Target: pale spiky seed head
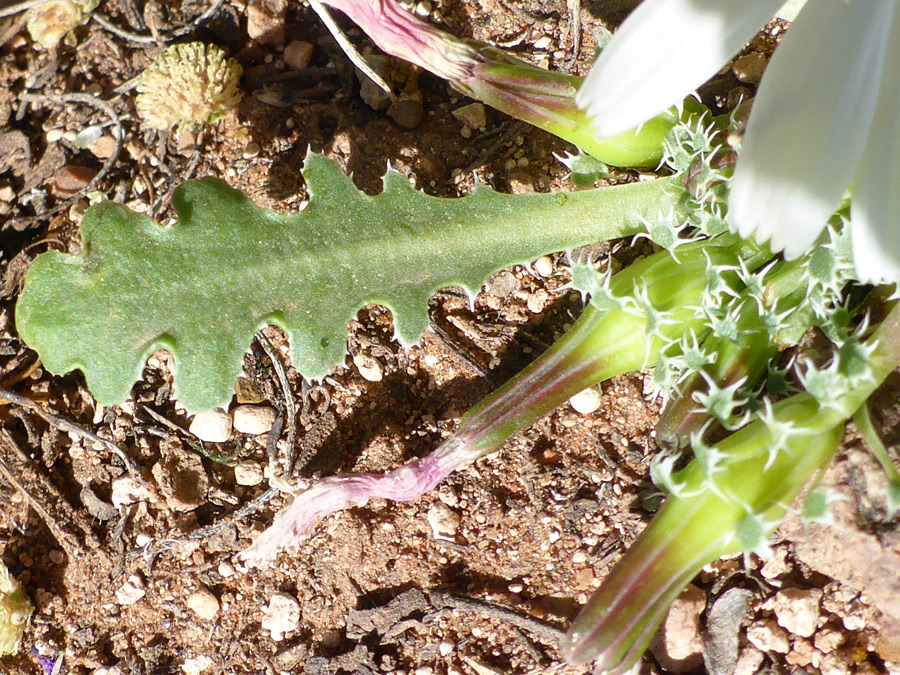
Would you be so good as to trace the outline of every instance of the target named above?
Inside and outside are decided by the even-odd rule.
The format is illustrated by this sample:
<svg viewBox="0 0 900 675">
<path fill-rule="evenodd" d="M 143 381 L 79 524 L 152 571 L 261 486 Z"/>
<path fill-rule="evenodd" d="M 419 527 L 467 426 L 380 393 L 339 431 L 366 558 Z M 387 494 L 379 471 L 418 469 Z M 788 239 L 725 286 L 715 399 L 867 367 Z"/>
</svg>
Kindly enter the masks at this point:
<svg viewBox="0 0 900 675">
<path fill-rule="evenodd" d="M 33 40 L 47 49 L 53 49 L 69 32 L 88 21 L 90 14 L 99 4 L 99 0 L 48 0 L 30 9 L 26 17 L 26 27 Z"/>
<path fill-rule="evenodd" d="M 217 120 L 237 105 L 243 95 L 239 87 L 242 68 L 234 59 L 227 58 L 224 50 L 217 46 L 195 42 L 170 46 L 143 72 L 137 87 L 139 92 L 136 101 L 138 114 L 147 125 L 153 128 L 163 130 L 179 126 L 191 128 Z"/>
</svg>

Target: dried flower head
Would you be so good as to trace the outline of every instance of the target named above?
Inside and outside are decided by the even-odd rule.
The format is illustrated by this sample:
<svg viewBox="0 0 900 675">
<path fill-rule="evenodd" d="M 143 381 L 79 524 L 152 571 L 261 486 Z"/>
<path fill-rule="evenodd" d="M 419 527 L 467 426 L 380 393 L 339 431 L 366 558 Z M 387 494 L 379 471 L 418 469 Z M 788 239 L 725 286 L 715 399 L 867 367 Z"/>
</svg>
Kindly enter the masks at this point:
<svg viewBox="0 0 900 675">
<path fill-rule="evenodd" d="M 99 0 L 48 0 L 29 10 L 26 20 L 27 29 L 33 40 L 47 49 L 52 49 L 72 30 L 88 21 L 90 14 L 99 4 Z"/>
<path fill-rule="evenodd" d="M 0 561 L 0 656 L 16 653 L 26 626 L 33 610 L 19 583 L 11 576 L 4 564 Z"/>
<path fill-rule="evenodd" d="M 170 46 L 143 72 L 137 87 L 139 92 L 136 100 L 137 112 L 144 122 L 152 128 L 163 130 L 178 126 L 193 127 L 217 120 L 237 105 L 243 96 L 238 84 L 243 69 L 234 59 L 227 58 L 224 50 L 217 46 L 195 42 Z"/>
</svg>

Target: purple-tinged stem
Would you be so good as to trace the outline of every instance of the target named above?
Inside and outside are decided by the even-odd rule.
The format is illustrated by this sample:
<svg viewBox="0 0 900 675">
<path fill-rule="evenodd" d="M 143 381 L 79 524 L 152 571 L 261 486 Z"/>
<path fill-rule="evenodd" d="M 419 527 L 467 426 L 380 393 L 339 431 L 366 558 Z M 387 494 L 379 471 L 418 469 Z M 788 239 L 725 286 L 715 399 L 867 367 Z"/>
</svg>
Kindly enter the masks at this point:
<svg viewBox="0 0 900 675">
<path fill-rule="evenodd" d="M 656 312 L 665 312 L 669 318 L 655 334 L 647 335 L 647 315 L 635 308 L 600 309 L 590 304 L 569 331 L 531 365 L 468 412 L 462 420 L 459 430 L 433 453 L 384 474 L 359 474 L 327 477 L 304 492 L 278 514 L 271 527 L 262 534 L 244 556 L 251 564 L 262 566 L 273 560 L 280 548 L 295 548 L 298 542 L 309 535 L 318 520 L 331 513 L 363 504 L 373 497 L 405 502 L 427 493 L 449 474 L 499 447 L 511 437 L 583 389 L 615 375 L 636 370 L 654 362 L 662 345 L 690 331 L 702 333 L 704 318 L 695 309 L 705 284 L 705 270 L 708 260 L 734 259 L 736 249 L 720 245 L 689 245 L 680 252 L 677 260 L 664 250 L 630 266 L 611 279 L 608 290 L 613 297 L 624 298 L 642 285 L 647 299 Z"/>
</svg>

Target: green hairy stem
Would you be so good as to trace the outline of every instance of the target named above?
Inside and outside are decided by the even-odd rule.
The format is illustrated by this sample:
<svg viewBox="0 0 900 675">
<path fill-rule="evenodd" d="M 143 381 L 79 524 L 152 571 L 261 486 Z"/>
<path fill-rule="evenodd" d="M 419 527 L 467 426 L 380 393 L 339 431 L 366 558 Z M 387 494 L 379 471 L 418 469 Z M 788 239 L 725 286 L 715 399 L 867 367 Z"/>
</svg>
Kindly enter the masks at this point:
<svg viewBox="0 0 900 675">
<path fill-rule="evenodd" d="M 768 408 L 758 419 L 713 447 L 694 444 L 695 458 L 685 469 L 669 477 L 665 484 L 674 491 L 658 514 L 616 566 L 573 623 L 561 647 L 567 660 L 576 665 L 594 661 L 595 673 L 624 673 L 640 658 L 665 615 L 669 605 L 703 566 L 725 554 L 765 549 L 765 540 L 812 475 L 831 458 L 842 436 L 844 424 L 900 362 L 900 306 L 895 306 L 867 345 L 866 373 L 847 381 L 830 401 L 803 392 Z"/>
</svg>

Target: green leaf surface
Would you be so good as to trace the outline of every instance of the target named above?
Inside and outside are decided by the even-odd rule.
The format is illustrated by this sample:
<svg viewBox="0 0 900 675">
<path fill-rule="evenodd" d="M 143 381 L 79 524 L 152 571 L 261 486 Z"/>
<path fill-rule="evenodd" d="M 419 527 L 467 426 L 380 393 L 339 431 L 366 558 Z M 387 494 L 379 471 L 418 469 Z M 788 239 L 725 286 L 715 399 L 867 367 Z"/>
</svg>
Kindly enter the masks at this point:
<svg viewBox="0 0 900 675">
<path fill-rule="evenodd" d="M 398 338 L 405 346 L 417 341 L 427 326 L 427 300 L 440 288 L 457 284 L 473 294 L 494 271 L 555 251 L 641 231 L 641 219 L 651 220 L 676 206 L 681 192 L 675 178 L 575 193 L 503 195 L 481 185 L 468 198 L 433 198 L 415 190 L 406 177 L 389 168 L 382 193 L 372 197 L 358 190 L 335 162 L 310 152 L 303 171 L 311 199 L 304 211 L 286 216 L 255 206 L 245 195 L 213 177 L 186 183 L 176 190 L 172 204 L 180 219 L 170 228 L 108 201 L 88 209 L 81 227 L 83 250 L 75 256 L 51 251 L 38 257 L 29 271 L 16 313 L 18 331 L 51 372 L 59 374 L 81 368 L 96 399 L 106 405 L 124 402 L 148 355 L 161 348 L 172 352 L 176 364 L 175 395 L 190 412 L 227 404 L 254 332 L 270 323 L 289 332 L 294 366 L 307 377 L 320 378 L 345 356 L 346 324 L 364 305 L 378 303 L 392 309 Z"/>
</svg>

